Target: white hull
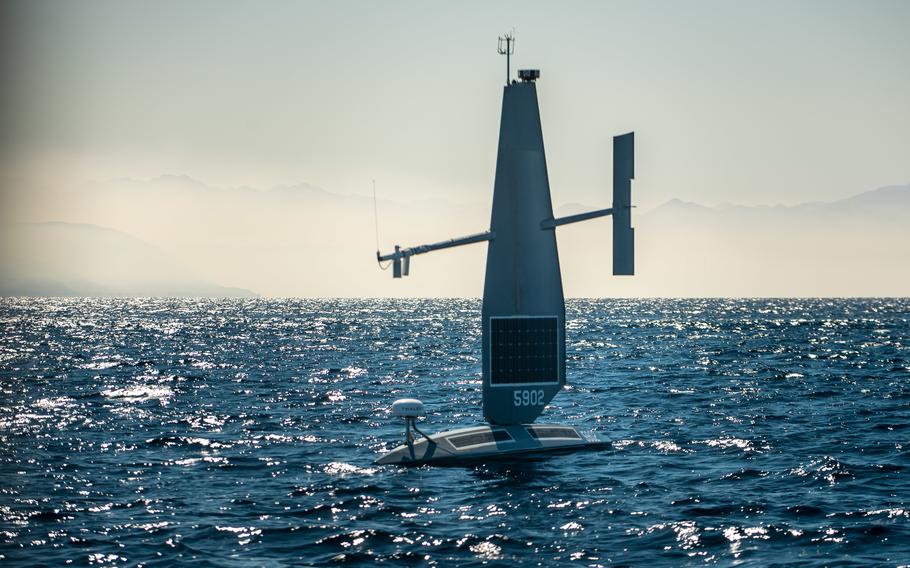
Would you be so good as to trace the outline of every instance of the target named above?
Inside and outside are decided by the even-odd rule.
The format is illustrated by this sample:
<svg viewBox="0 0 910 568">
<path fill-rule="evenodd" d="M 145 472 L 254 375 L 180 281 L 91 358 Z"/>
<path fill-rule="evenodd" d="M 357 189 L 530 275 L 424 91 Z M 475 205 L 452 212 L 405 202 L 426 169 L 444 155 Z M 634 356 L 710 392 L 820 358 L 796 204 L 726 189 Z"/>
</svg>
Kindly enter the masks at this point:
<svg viewBox="0 0 910 568">
<path fill-rule="evenodd" d="M 375 461 L 377 465 L 393 464 L 398 465 L 417 465 L 429 463 L 449 463 L 522 454 L 565 451 L 602 446 L 608 444 L 591 433 L 582 432 L 573 426 L 550 424 L 524 424 L 520 425 L 488 425 L 452 430 L 429 435 L 429 439 L 418 435 L 411 446 L 406 444 L 397 447 Z"/>
</svg>

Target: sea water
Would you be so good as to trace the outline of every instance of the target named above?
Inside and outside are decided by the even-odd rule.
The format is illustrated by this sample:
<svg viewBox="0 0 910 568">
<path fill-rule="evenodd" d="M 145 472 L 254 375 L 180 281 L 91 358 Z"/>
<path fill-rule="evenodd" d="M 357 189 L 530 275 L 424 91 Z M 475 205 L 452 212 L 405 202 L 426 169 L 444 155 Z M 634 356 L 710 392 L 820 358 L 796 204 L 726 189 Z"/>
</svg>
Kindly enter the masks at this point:
<svg viewBox="0 0 910 568">
<path fill-rule="evenodd" d="M 475 300 L 300 300 L 4 299 L 0 301 L 0 557 L 2 565 L 281 566 L 315 564 L 514 565 L 893 565 L 910 564 L 910 299 L 572 300 L 567 305 L 567 385 L 538 421 L 574 424 L 612 442 L 606 450 L 446 467 L 374 466 L 372 460 L 403 441 L 403 423 L 389 415 L 390 402 L 406 396 L 423 399 L 430 415 L 419 425 L 429 433 L 481 422 L 480 303 Z"/>
</svg>

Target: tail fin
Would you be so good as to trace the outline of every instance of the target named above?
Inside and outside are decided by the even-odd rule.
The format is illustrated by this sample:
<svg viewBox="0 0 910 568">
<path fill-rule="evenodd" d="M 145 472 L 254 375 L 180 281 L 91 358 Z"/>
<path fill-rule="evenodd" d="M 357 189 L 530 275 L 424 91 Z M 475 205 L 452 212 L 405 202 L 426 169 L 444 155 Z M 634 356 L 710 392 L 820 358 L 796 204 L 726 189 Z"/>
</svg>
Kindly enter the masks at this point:
<svg viewBox="0 0 910 568">
<path fill-rule="evenodd" d="M 634 177 L 634 131 L 620 136 L 614 136 L 613 159 L 613 275 L 634 275 L 634 230 L 631 226 L 631 181 Z"/>
</svg>

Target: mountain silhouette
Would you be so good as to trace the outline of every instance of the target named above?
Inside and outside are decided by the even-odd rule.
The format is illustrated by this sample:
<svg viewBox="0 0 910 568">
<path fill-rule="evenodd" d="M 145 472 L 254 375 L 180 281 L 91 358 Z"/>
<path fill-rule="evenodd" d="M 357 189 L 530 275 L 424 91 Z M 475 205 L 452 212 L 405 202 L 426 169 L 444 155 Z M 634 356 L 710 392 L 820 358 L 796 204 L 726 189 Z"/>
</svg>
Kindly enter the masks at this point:
<svg viewBox="0 0 910 568">
<path fill-rule="evenodd" d="M 155 297 L 250 297 L 256 295 L 248 290 L 219 286 L 199 276 L 182 263 L 150 244 L 122 232 L 93 225 L 53 222 L 8 224 L 1 226 L 0 264 L 4 267 L 0 280 L 0 291 L 3 295 Z"/>
<path fill-rule="evenodd" d="M 32 191 L 33 201 L 19 205 L 15 219 L 36 222 L 55 221 L 94 224 L 132 235 L 199 275 L 204 282 L 228 282 L 268 296 L 353 297 L 416 296 L 481 296 L 486 247 L 481 244 L 413 257 L 410 278 L 396 280 L 377 267 L 373 197 L 365 195 L 342 195 L 306 183 L 263 189 L 246 187 L 218 188 L 188 177 L 167 175 L 144 181 L 125 179 L 91 183 L 68 189 Z M 707 206 L 676 198 L 650 210 L 637 209 L 632 213 L 636 236 L 636 274 L 633 279 L 611 276 L 611 221 L 606 219 L 560 227 L 556 230 L 566 296 L 582 297 L 827 296 L 910 296 L 910 184 L 885 187 L 836 201 L 783 205 L 754 206 L 730 204 Z M 395 245 L 416 245 L 484 231 L 489 227 L 490 203 L 460 203 L 438 199 L 401 202 L 379 199 L 379 247 L 386 253 Z M 572 203 L 553 207 L 558 217 L 609 206 Z"/>
</svg>

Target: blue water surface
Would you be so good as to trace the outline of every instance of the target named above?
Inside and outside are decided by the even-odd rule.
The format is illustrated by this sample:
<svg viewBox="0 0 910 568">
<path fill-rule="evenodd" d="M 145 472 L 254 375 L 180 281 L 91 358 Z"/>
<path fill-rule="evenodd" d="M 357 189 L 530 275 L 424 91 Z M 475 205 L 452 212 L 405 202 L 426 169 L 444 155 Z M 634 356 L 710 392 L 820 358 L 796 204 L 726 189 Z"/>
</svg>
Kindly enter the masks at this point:
<svg viewBox="0 0 910 568">
<path fill-rule="evenodd" d="M 568 388 L 555 398 L 540 421 L 576 424 L 613 442 L 608 450 L 444 468 L 374 466 L 371 461 L 402 441 L 403 426 L 387 411 L 393 399 L 416 395 L 430 410 L 422 429 L 433 431 L 477 424 L 481 418 L 479 301 L 473 300 L 302 300 L 4 299 L 0 306 L 0 565 L 283 566 L 338 563 L 403 565 L 805 565 L 910 565 L 910 299 L 630 300 L 574 300 L 567 305 Z"/>
</svg>

